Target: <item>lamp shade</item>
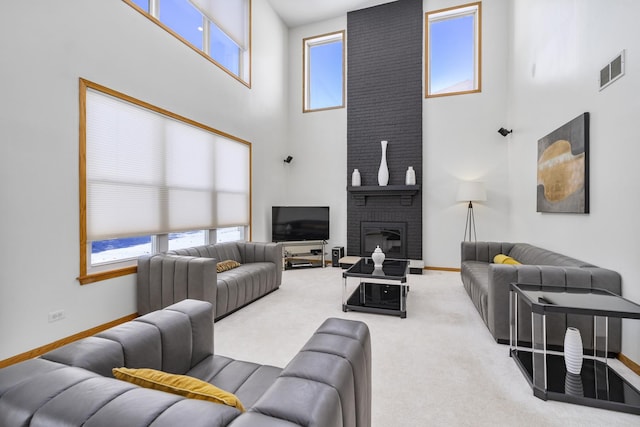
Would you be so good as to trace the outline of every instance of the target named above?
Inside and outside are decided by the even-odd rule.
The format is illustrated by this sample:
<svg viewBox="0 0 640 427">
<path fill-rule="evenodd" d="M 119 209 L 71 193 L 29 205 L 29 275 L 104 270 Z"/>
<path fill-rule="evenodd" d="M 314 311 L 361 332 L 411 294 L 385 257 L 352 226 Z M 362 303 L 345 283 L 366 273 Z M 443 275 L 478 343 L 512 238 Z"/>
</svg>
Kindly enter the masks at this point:
<svg viewBox="0 0 640 427">
<path fill-rule="evenodd" d="M 462 201 L 466 202 L 471 201 L 486 201 L 486 190 L 483 182 L 463 181 L 459 183 L 457 195 L 457 201 Z"/>
</svg>

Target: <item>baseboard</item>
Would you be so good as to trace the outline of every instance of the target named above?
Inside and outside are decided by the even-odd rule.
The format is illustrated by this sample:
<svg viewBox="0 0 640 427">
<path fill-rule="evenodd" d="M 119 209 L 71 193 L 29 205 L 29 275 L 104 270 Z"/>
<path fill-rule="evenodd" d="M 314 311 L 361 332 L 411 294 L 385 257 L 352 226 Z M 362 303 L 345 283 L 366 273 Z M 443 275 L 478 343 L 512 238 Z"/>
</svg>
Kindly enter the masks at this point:
<svg viewBox="0 0 640 427">
<path fill-rule="evenodd" d="M 632 370 L 635 374 L 640 375 L 640 365 L 621 353 L 620 353 L 617 358 L 627 367 Z"/>
<path fill-rule="evenodd" d="M 452 272 L 459 272 L 462 270 L 459 268 L 444 267 L 430 266 L 425 266 L 424 269 L 427 270 L 445 271 Z"/>
<path fill-rule="evenodd" d="M 134 319 L 138 316 L 137 312 L 112 321 L 61 339 L 37 348 L 0 361 L 0 368 L 2 368 L 30 359 L 34 358 L 60 347 L 83 338 L 91 336 L 110 328 Z"/>
</svg>

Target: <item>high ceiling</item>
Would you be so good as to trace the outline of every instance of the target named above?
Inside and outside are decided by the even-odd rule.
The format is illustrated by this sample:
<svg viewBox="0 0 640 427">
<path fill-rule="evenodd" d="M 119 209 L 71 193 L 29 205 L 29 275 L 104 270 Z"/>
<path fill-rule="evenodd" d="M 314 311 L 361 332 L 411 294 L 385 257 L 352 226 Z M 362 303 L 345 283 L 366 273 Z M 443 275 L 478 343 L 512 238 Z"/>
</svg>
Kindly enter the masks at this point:
<svg viewBox="0 0 640 427">
<path fill-rule="evenodd" d="M 347 12 L 391 2 L 396 0 L 268 0 L 269 2 L 285 23 L 290 28 L 323 20 L 345 15 Z"/>
</svg>

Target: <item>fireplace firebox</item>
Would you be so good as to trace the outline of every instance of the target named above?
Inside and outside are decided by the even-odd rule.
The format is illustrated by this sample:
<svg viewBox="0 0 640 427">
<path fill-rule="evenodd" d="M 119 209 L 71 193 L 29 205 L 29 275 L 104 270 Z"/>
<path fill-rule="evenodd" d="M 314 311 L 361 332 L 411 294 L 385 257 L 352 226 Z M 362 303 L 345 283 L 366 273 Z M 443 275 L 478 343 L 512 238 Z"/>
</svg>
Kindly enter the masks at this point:
<svg viewBox="0 0 640 427">
<path fill-rule="evenodd" d="M 370 256 L 378 245 L 385 254 L 387 258 L 407 259 L 407 224 L 403 222 L 371 222 L 363 221 L 361 224 L 361 246 L 362 251 L 361 256 Z"/>
</svg>

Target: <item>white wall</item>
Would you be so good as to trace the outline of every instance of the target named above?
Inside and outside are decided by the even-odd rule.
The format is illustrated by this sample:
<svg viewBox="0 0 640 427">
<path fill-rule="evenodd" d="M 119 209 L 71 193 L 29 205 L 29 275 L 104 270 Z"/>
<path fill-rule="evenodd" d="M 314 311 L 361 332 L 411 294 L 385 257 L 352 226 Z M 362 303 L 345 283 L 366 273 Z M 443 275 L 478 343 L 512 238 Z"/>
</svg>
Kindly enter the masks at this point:
<svg viewBox="0 0 640 427">
<path fill-rule="evenodd" d="M 79 273 L 78 148 L 78 79 L 82 77 L 249 141 L 253 143 L 253 240 L 269 240 L 270 214 L 265 207 L 271 205 L 276 189 L 284 186 L 284 172 L 279 168 L 287 137 L 287 29 L 265 1 L 254 1 L 253 49 L 253 88 L 248 89 L 121 1 L 37 0 L 33 2 L 13 2 L 3 6 L 0 15 L 0 51 L 3 57 L 0 72 L 0 125 L 3 141 L 0 147 L 0 235 L 4 241 L 0 248 L 0 360 L 135 312 L 135 275 L 82 286 L 75 280 Z M 66 319 L 48 324 L 48 312 L 65 309 Z"/>
<path fill-rule="evenodd" d="M 507 154 L 509 139 L 501 136 L 496 130 L 506 125 L 508 27 L 507 22 L 507 0 L 483 0 L 482 5 L 482 87 L 480 93 L 424 99 L 423 105 L 423 167 L 425 176 L 423 180 L 423 244 L 424 258 L 426 266 L 460 268 L 460 243 L 463 239 L 467 212 L 467 203 L 456 202 L 458 182 L 466 180 L 484 181 L 487 191 L 487 201 L 474 203 L 475 220 L 478 240 L 491 241 L 507 240 L 509 235 L 509 214 Z M 457 0 L 426 0 L 423 7 L 425 12 L 461 5 Z"/>
<path fill-rule="evenodd" d="M 303 83 L 302 66 L 303 62 L 302 39 L 338 31 L 346 30 L 347 20 L 345 16 L 313 24 L 291 29 L 289 35 L 289 130 L 289 144 L 287 153 L 282 153 L 282 159 L 288 154 L 293 156 L 293 161 L 284 167 L 286 171 L 286 184 L 279 203 L 293 205 L 321 205 L 330 207 L 330 237 L 327 253 L 332 246 L 346 246 L 347 220 L 347 175 L 346 170 L 347 158 L 347 109 L 339 109 L 302 113 L 302 97 Z"/>
<path fill-rule="evenodd" d="M 511 217 L 512 240 L 527 242 L 618 271 L 623 278 L 623 296 L 640 303 L 640 246 L 637 241 L 640 228 L 637 216 L 640 211 L 640 183 L 636 174 L 640 152 L 636 125 L 640 111 L 640 102 L 637 95 L 640 91 L 640 64 L 637 60 L 640 49 L 636 18 L 640 13 L 640 2 L 625 0 L 608 1 L 590 0 L 544 0 L 536 1 L 516 0 L 512 7 L 512 45 L 510 49 L 509 125 L 514 129 L 509 146 L 509 195 L 512 201 Z M 590 214 L 536 214 L 536 182 L 537 140 L 584 112 L 590 112 Z M 598 90 L 599 70 L 623 49 L 627 49 L 626 75 L 602 91 Z M 623 354 L 640 363 L 640 322 L 635 320 L 623 323 Z"/>
</svg>

